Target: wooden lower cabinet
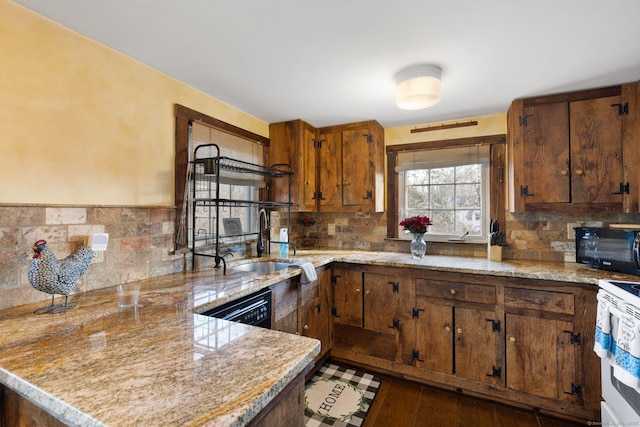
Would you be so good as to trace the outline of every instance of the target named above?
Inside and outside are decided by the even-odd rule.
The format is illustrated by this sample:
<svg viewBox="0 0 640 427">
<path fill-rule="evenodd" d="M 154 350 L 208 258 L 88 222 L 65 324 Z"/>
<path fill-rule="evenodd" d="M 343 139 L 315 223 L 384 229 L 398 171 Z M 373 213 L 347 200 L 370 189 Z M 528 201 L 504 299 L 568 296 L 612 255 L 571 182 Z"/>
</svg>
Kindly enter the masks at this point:
<svg viewBox="0 0 640 427">
<path fill-rule="evenodd" d="M 327 267 L 321 267 L 315 270 L 319 279 L 308 285 L 301 285 L 299 278 L 291 278 L 275 284 L 271 286 L 272 294 L 272 329 L 284 332 L 303 335 L 321 341 L 321 351 L 315 359 L 317 361 L 323 358 L 330 349 L 332 344 L 331 339 L 331 269 Z"/>
<path fill-rule="evenodd" d="M 281 392 L 253 419 L 246 425 L 250 427 L 271 427 L 294 426 L 304 426 L 304 405 L 305 375 L 313 368 L 309 365 L 305 370 L 289 383 L 289 385 Z"/>
<path fill-rule="evenodd" d="M 506 325 L 507 343 L 506 347 L 507 383 L 508 388 L 543 397 L 577 404 L 581 404 L 581 385 L 576 373 L 577 344 L 571 344 L 571 332 L 574 328 L 573 323 L 512 314 L 506 314 Z"/>
<path fill-rule="evenodd" d="M 539 411 L 574 420 L 599 420 L 600 384 L 600 362 L 592 350 L 595 319 L 597 286 L 593 285 L 412 269 L 335 263 L 333 282 L 333 318 L 334 338 L 330 356 L 336 359 L 406 378 Z M 401 282 L 397 293 L 388 290 L 391 282 Z"/>
<path fill-rule="evenodd" d="M 59 420 L 55 417 L 26 398 L 0 383 L 0 426 L 36 426 L 59 427 L 67 426 L 67 424 Z"/>
<path fill-rule="evenodd" d="M 454 327 L 453 318 L 453 306 L 434 304 L 421 300 L 417 300 L 417 306 L 420 311 L 417 322 L 416 333 L 416 344 L 415 346 L 417 351 L 415 363 L 418 368 L 449 375 L 453 374 L 453 350 L 454 346 L 453 337 L 453 331 Z"/>
<path fill-rule="evenodd" d="M 420 277 L 416 282 L 416 333 L 415 346 L 417 350 L 415 366 L 420 368 L 495 385 L 502 384 L 502 368 L 497 353 L 501 322 L 497 318 L 495 308 L 495 286 L 468 284 L 439 280 L 431 281 Z M 476 305 L 478 301 L 485 303 L 490 301 L 491 305 Z"/>
<path fill-rule="evenodd" d="M 298 323 L 299 323 L 298 314 L 298 294 L 299 279 L 288 279 L 271 286 L 272 294 L 272 329 L 280 331 L 294 334 L 299 332 Z"/>
<path fill-rule="evenodd" d="M 332 296 L 333 302 L 332 306 L 333 320 L 333 324 L 344 325 L 349 325 L 361 328 L 364 326 L 363 311 L 363 273 L 361 269 L 346 264 L 334 267 L 332 280 Z"/>
<path fill-rule="evenodd" d="M 593 330 L 576 324 L 576 313 L 588 313 L 587 306 L 581 308 L 582 292 L 560 292 L 560 289 L 536 289 L 505 287 L 505 308 L 507 387 L 531 394 L 578 405 L 584 405 L 583 393 L 585 378 L 581 378 L 582 356 L 589 359 L 593 345 L 587 347 L 593 335 Z M 591 303 L 585 303 L 595 307 L 595 294 Z"/>
<path fill-rule="evenodd" d="M 454 349 L 455 353 L 454 364 L 454 374 L 460 377 L 496 385 L 502 384 L 502 368 L 496 358 L 496 351 L 499 333 L 494 327 L 495 311 L 489 311 L 455 307 Z"/>
<path fill-rule="evenodd" d="M 322 267 L 316 270 L 318 278 L 318 280 L 308 285 L 300 285 L 301 303 L 301 324 L 300 333 L 305 336 L 317 339 L 321 341 L 321 350 L 319 354 L 315 359 L 317 361 L 323 358 L 329 350 L 331 346 L 331 302 L 330 298 L 331 284 L 331 270 L 327 267 Z"/>
</svg>

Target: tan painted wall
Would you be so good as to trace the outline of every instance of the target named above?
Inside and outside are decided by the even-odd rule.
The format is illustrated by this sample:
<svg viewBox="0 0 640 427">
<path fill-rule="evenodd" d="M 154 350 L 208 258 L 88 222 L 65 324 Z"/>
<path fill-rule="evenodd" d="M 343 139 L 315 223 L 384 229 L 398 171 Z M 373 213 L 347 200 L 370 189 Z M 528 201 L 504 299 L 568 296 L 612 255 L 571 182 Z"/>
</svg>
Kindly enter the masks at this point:
<svg viewBox="0 0 640 427">
<path fill-rule="evenodd" d="M 174 202 L 174 131 L 173 104 L 178 103 L 264 136 L 268 136 L 268 124 L 113 50 L 82 36 L 7 0 L 0 0 L 0 176 L 0 204 L 111 205 L 142 206 L 172 206 Z"/>
<path fill-rule="evenodd" d="M 422 142 L 472 137 L 505 134 L 507 133 L 507 126 L 506 113 L 492 115 L 464 118 L 458 120 L 443 122 L 422 124 L 398 127 L 385 129 L 385 145 L 393 145 Z M 411 133 L 411 130 L 415 128 L 423 128 L 445 124 L 466 123 L 471 121 L 477 121 L 479 125 L 450 129 Z"/>
</svg>

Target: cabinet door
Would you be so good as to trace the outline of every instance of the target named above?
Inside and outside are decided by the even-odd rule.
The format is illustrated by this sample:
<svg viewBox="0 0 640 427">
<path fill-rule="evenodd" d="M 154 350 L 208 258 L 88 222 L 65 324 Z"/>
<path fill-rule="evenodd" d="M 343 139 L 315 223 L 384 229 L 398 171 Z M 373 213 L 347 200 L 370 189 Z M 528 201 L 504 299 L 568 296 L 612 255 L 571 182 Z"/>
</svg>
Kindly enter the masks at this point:
<svg viewBox="0 0 640 427">
<path fill-rule="evenodd" d="M 362 271 L 343 269 L 336 269 L 334 273 L 333 294 L 333 306 L 334 310 L 333 321 L 340 324 L 363 327 L 363 310 Z"/>
<path fill-rule="evenodd" d="M 394 329 L 399 325 L 394 326 L 394 320 L 399 321 L 396 315 L 396 293 L 394 293 L 394 286 L 399 287 L 399 282 L 395 276 L 371 273 L 364 273 L 364 328 L 370 330 L 387 334 L 394 333 Z"/>
<path fill-rule="evenodd" d="M 316 162 L 317 156 L 316 151 L 315 130 L 306 124 L 302 131 L 302 150 L 303 154 L 302 165 L 302 169 L 294 172 L 294 177 L 296 173 L 302 175 L 302 202 L 299 207 L 299 210 L 306 211 L 315 211 L 317 204 L 316 200 L 317 182 L 317 173 Z"/>
<path fill-rule="evenodd" d="M 593 203 L 622 202 L 622 194 L 620 186 L 624 182 L 623 169 L 622 116 L 618 114 L 618 106 L 621 102 L 621 96 L 610 97 L 570 102 L 571 178 L 572 203 Z"/>
<path fill-rule="evenodd" d="M 291 166 L 294 173 L 291 179 L 291 191 L 292 211 L 315 211 L 317 203 L 315 197 L 317 180 L 316 157 L 315 129 L 301 120 L 290 121 L 271 124 L 269 128 L 270 145 L 268 162 L 270 165 L 283 163 Z M 271 194 L 274 201 L 287 201 L 289 196 L 289 180 L 283 179 L 277 179 L 272 182 Z"/>
<path fill-rule="evenodd" d="M 455 307 L 455 375 L 491 384 L 502 384 L 501 376 L 496 369 L 500 369 L 496 362 L 497 340 L 499 336 L 499 332 L 493 330 L 493 321 L 495 317 L 495 312 Z"/>
<path fill-rule="evenodd" d="M 333 132 L 320 135 L 321 147 L 319 151 L 320 177 L 319 176 L 320 200 L 320 210 L 339 212 L 342 205 L 343 164 L 342 161 L 342 132 Z"/>
<path fill-rule="evenodd" d="M 320 192 L 319 210 L 325 212 L 360 212 L 369 211 L 384 212 L 384 132 L 381 126 L 374 121 L 368 121 L 318 129 L 318 139 L 321 143 L 321 147 L 318 151 L 319 184 Z"/>
<path fill-rule="evenodd" d="M 525 203 L 570 203 L 569 142 L 569 129 L 568 106 L 566 102 L 557 103 L 528 107 L 524 109 L 525 122 L 523 131 L 524 167 L 524 183 L 526 187 Z"/>
<path fill-rule="evenodd" d="M 625 176 L 625 183 L 629 182 L 629 194 L 624 196 L 624 213 L 635 213 L 640 211 L 640 171 L 637 165 L 640 164 L 640 150 L 637 149 L 637 142 L 640 137 L 640 82 L 622 85 L 622 103 L 628 107 L 628 114 L 622 115 L 623 137 L 623 156 Z"/>
<path fill-rule="evenodd" d="M 291 333 L 298 333 L 298 292 L 299 280 L 287 279 L 272 286 L 272 328 L 279 331 Z"/>
<path fill-rule="evenodd" d="M 321 341 L 321 351 L 316 360 L 323 356 L 330 349 L 331 325 L 330 327 L 331 317 L 330 292 L 331 280 L 331 270 L 327 268 L 318 271 L 318 280 L 310 285 L 301 285 L 302 315 L 302 335 L 317 339 Z"/>
<path fill-rule="evenodd" d="M 369 129 L 350 130 L 342 133 L 343 192 L 342 197 L 342 204 L 345 206 L 352 206 L 365 208 L 370 206 L 373 196 L 373 179 L 372 174 L 374 169 L 372 156 L 370 148 L 372 144 L 372 136 Z"/>
<path fill-rule="evenodd" d="M 446 374 L 453 374 L 453 307 L 449 305 L 434 304 L 418 298 L 416 302 L 417 309 L 420 310 L 416 328 L 416 349 L 418 353 L 417 367 Z"/>
<path fill-rule="evenodd" d="M 544 397 L 575 403 L 580 403 L 580 395 L 574 392 L 574 387 L 579 385 L 576 373 L 576 361 L 577 353 L 576 344 L 571 343 L 571 333 L 574 324 L 570 322 L 513 314 L 506 314 L 506 381 L 509 388 Z"/>
</svg>

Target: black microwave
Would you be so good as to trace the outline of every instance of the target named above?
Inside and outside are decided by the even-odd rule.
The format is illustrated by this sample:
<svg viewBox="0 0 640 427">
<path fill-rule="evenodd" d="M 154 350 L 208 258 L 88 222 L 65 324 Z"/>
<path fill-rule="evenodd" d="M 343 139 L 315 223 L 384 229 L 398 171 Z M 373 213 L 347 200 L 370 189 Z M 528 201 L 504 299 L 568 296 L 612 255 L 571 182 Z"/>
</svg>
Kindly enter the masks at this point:
<svg viewBox="0 0 640 427">
<path fill-rule="evenodd" d="M 640 230 L 634 229 L 602 228 L 588 227 L 575 227 L 576 247 L 576 262 L 600 269 L 632 274 L 640 275 Z"/>
</svg>

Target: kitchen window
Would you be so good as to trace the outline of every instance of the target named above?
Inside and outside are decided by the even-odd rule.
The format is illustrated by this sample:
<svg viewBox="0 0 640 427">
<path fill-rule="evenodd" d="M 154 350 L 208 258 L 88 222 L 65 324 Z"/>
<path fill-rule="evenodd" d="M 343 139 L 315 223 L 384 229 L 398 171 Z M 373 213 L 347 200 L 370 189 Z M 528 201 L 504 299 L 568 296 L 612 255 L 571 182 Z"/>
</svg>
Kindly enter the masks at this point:
<svg viewBox="0 0 640 427">
<path fill-rule="evenodd" d="M 388 165 L 388 209 L 389 215 L 388 236 L 403 239 L 412 238 L 399 225 L 400 220 L 409 216 L 426 215 L 434 222 L 425 236 L 425 240 L 446 242 L 464 236 L 464 243 L 487 243 L 489 218 L 494 218 L 504 223 L 504 136 L 496 136 L 400 145 L 387 147 Z"/>
<path fill-rule="evenodd" d="M 196 246 L 209 246 L 208 237 L 203 235 L 204 239 L 199 239 L 199 230 L 214 230 L 209 224 L 192 224 L 191 207 L 189 201 L 193 190 L 190 184 L 188 167 L 196 147 L 202 144 L 216 143 L 221 149 L 220 155 L 257 164 L 264 164 L 264 148 L 269 146 L 269 139 L 175 103 L 174 114 L 176 119 L 175 130 L 175 201 L 177 209 L 175 228 L 175 249 L 177 253 L 187 252 L 194 243 L 191 238 L 193 229 L 196 229 Z M 221 181 L 220 196 L 235 200 L 259 200 L 263 186 L 256 184 L 256 188 L 248 188 Z M 221 218 L 239 219 L 242 229 L 255 229 L 255 219 L 246 208 L 225 208 L 220 211 Z M 224 243 L 232 243 L 234 238 L 229 237 Z"/>
<path fill-rule="evenodd" d="M 190 145 L 192 154 L 198 146 L 214 143 L 218 145 L 220 156 L 255 164 L 263 164 L 263 146 L 228 133 L 194 121 L 191 125 Z M 184 220 L 187 232 L 188 247 L 206 247 L 210 245 L 213 237 L 207 233 L 215 228 L 215 216 L 216 208 L 214 204 L 198 206 L 195 225 L 192 221 L 193 217 L 191 210 L 193 206 L 187 203 L 186 210 L 187 214 Z M 265 187 L 264 181 L 256 182 L 256 186 L 240 185 L 234 185 L 234 176 L 227 175 L 220 176 L 220 186 L 218 196 L 210 194 L 212 187 L 209 182 L 196 185 L 196 198 L 206 199 L 213 197 L 230 200 L 259 201 L 259 189 Z M 255 212 L 243 205 L 237 206 L 220 206 L 219 211 L 222 226 L 227 218 L 239 221 L 240 230 L 257 230 L 256 217 Z M 220 241 L 227 244 L 236 243 L 244 241 L 244 237 L 221 237 Z M 204 157 L 214 156 L 219 153 L 214 150 L 204 151 Z M 222 235 L 226 234 L 226 229 L 220 229 L 217 234 Z M 194 226 L 196 242 L 192 241 L 192 233 Z M 190 188 L 185 193 L 191 195 L 194 188 Z M 239 179 L 245 178 L 239 175 Z"/>
<path fill-rule="evenodd" d="M 487 215 L 487 207 L 489 203 L 488 175 L 489 171 L 489 146 L 470 146 L 449 149 L 417 151 L 399 153 L 396 169 L 399 176 L 399 190 L 398 194 L 399 217 L 403 218 L 418 215 L 427 215 L 434 222 L 425 238 L 430 241 L 445 241 L 449 239 L 464 236 L 466 241 L 475 242 L 486 242 L 487 231 L 484 219 Z M 411 238 L 399 226 L 399 237 Z"/>
</svg>

